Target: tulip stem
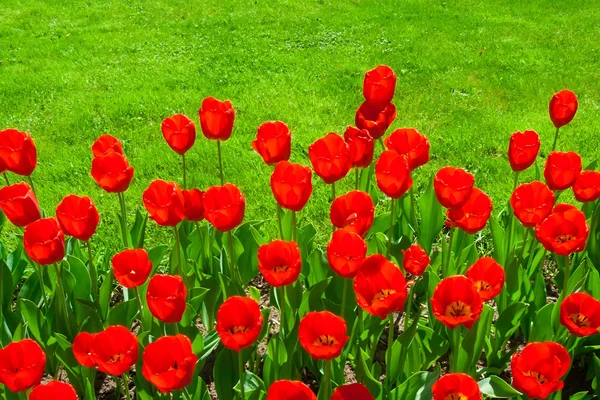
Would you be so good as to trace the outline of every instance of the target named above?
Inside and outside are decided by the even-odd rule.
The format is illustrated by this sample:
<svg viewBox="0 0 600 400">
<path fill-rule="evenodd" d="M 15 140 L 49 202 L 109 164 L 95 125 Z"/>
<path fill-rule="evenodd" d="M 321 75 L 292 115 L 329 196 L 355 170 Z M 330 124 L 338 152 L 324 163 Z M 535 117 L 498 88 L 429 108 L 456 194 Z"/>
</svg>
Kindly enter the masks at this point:
<svg viewBox="0 0 600 400">
<path fill-rule="evenodd" d="M 345 309 L 346 307 L 347 293 L 348 279 L 346 278 L 342 278 L 344 282 L 343 283 L 342 297 L 341 308 L 341 318 L 344 319 Z"/>
<path fill-rule="evenodd" d="M 73 338 L 71 327 L 71 322 L 67 308 L 66 303 L 65 294 L 63 285 L 62 276 L 56 263 L 53 264 L 57 277 L 58 283 L 59 295 L 61 298 L 61 305 L 63 309 L 64 313 L 65 322 L 67 326 L 67 331 L 69 336 L 69 340 Z"/>
<path fill-rule="evenodd" d="M 455 227 L 454 229 L 454 224 L 452 221 L 450 228 L 449 238 L 448 249 L 448 256 L 446 257 L 446 261 L 445 265 L 443 269 L 443 276 L 441 277 L 445 278 L 448 277 L 448 271 L 450 266 L 449 266 L 451 258 L 453 239 Z"/>
<path fill-rule="evenodd" d="M 129 383 L 127 373 L 124 373 L 122 376 L 124 382 L 123 389 L 124 392 L 127 400 L 130 400 Z"/>
<path fill-rule="evenodd" d="M 292 211 L 292 216 L 293 230 L 292 235 L 293 233 L 293 241 L 297 243 L 297 222 L 296 211 Z"/>
<path fill-rule="evenodd" d="M 278 203 L 276 206 L 277 214 L 279 229 L 280 236 L 281 240 L 284 240 L 283 229 L 281 212 L 281 208 Z"/>
<path fill-rule="evenodd" d="M 238 268 L 236 272 L 235 261 L 235 255 L 233 241 L 233 232 L 229 231 L 228 235 L 230 255 L 230 259 L 231 271 L 230 270 L 232 280 L 238 280 L 240 287 L 243 287 L 241 273 Z"/>
<path fill-rule="evenodd" d="M 336 197 L 336 193 L 335 182 L 331 184 L 332 192 L 332 199 L 333 201 Z"/>
<path fill-rule="evenodd" d="M 526 228 L 525 231 L 520 257 L 521 261 L 525 260 L 524 259 L 525 249 L 527 246 L 527 241 L 529 233 L 529 229 Z M 527 267 L 526 265 L 525 268 Z"/>
<path fill-rule="evenodd" d="M 458 363 L 459 355 L 461 344 L 461 326 L 459 325 L 454 328 L 451 332 L 454 336 L 454 344 L 452 357 L 452 361 L 451 372 L 454 373 L 458 373 Z"/>
<path fill-rule="evenodd" d="M 394 341 L 394 324 L 395 326 L 393 312 L 390 312 L 388 315 L 389 326 L 388 335 L 388 341 L 385 360 L 386 360 L 386 384 L 385 386 L 388 391 L 390 391 L 393 384 L 391 381 L 389 372 L 390 372 L 392 361 L 391 356 L 392 358 L 392 352 Z"/>
<path fill-rule="evenodd" d="M 559 129 L 561 129 L 557 127 L 556 130 L 555 136 L 552 148 L 552 152 L 555 151 L 556 146 L 559 133 Z"/>
<path fill-rule="evenodd" d="M 89 239 L 85 242 L 87 243 L 88 255 L 90 275 L 92 287 L 92 296 L 94 301 L 96 301 L 98 296 L 97 275 L 96 270 L 93 261 L 93 256 L 91 244 L 91 242 Z"/>
<path fill-rule="evenodd" d="M 187 400 L 192 400 L 192 398 L 187 389 L 188 388 L 184 388 L 183 390 L 182 388 L 182 393 Z"/>
<path fill-rule="evenodd" d="M 246 399 L 245 398 L 244 377 L 245 369 L 243 357 L 243 353 L 240 349 L 240 351 L 238 351 L 238 360 L 240 387 L 240 399 L 242 400 Z"/>
<path fill-rule="evenodd" d="M 323 399 L 330 399 L 331 395 L 331 362 L 332 361 L 329 360 L 325 361 L 324 374 L 324 390 L 325 390 Z"/>
<path fill-rule="evenodd" d="M 518 171 L 516 172 L 515 173 L 513 187 L 513 193 L 516 190 L 518 183 L 519 172 Z"/>
<path fill-rule="evenodd" d="M 463 234 L 460 242 L 459 249 L 457 255 L 457 266 L 458 268 L 455 267 L 455 273 L 457 274 L 461 274 L 462 265 L 461 263 L 462 251 L 463 253 L 467 233 L 463 232 Z"/>
<path fill-rule="evenodd" d="M 285 328 L 284 330 L 285 324 L 285 310 L 286 306 L 285 291 L 285 286 L 281 286 L 280 295 L 281 299 L 280 300 L 280 328 L 281 338 L 282 342 L 285 335 Z"/>
<path fill-rule="evenodd" d="M 416 213 L 416 202 L 414 192 L 414 188 L 415 187 L 411 186 L 410 190 L 411 212 L 411 218 L 415 235 L 416 237 L 418 234 L 418 223 Z"/>
<path fill-rule="evenodd" d="M 18 391 L 18 396 L 19 400 L 27 400 L 27 392 L 25 391 L 20 391 L 19 393 Z"/>
<path fill-rule="evenodd" d="M 46 314 L 48 310 L 48 300 L 46 295 L 44 282 L 43 271 L 43 267 L 38 264 L 34 264 L 37 266 L 39 279 L 40 288 L 44 303 L 44 310 Z M 2 323 L 2 319 L 0 317 L 0 323 Z"/>
<path fill-rule="evenodd" d="M 182 279 L 185 279 L 182 264 L 180 240 L 179 234 L 176 224 L 173 228 L 175 236 L 175 252 L 178 262 L 178 272 Z"/>
<path fill-rule="evenodd" d="M 126 211 L 124 197 L 123 192 L 119 192 L 118 195 L 121 209 L 122 229 L 122 233 L 123 241 L 125 248 L 129 247 L 128 239 L 127 226 Z"/>
<path fill-rule="evenodd" d="M 143 329 L 145 327 L 143 315 L 143 308 L 140 296 L 138 287 L 136 287 L 134 288 L 135 296 L 137 301 L 139 312 L 139 319 L 142 324 Z"/>
<path fill-rule="evenodd" d="M 8 175 L 5 171 L 3 174 L 5 181 L 6 185 L 9 186 L 10 186 L 10 182 L 8 176 Z"/>
<path fill-rule="evenodd" d="M 357 168 L 355 168 L 355 189 L 358 190 L 359 188 L 359 169 Z"/>
<path fill-rule="evenodd" d="M 27 176 L 27 179 L 31 187 L 33 192 L 37 199 L 37 197 L 36 190 L 32 179 L 31 176 Z"/>
<path fill-rule="evenodd" d="M 186 161 L 185 152 L 182 156 L 182 160 L 183 176 L 183 189 L 187 189 L 186 169 Z"/>
<path fill-rule="evenodd" d="M 218 139 L 217 141 L 218 157 L 220 173 L 220 178 L 221 186 L 225 185 L 224 184 L 223 166 L 222 162 L 221 147 L 221 143 Z"/>
<path fill-rule="evenodd" d="M 409 297 L 408 297 L 405 309 L 404 327 L 404 331 L 408 330 L 409 324 L 410 314 L 412 309 L 414 292 L 415 289 L 414 289 L 416 285 L 419 280 L 419 277 L 415 277 L 414 281 L 409 291 Z M 418 312 L 414 318 L 418 318 L 419 313 Z"/>
<path fill-rule="evenodd" d="M 564 299 L 568 294 L 568 283 L 570 278 L 571 268 L 571 264 L 569 256 L 565 256 L 565 267 L 563 273 L 564 277 L 563 278 L 563 286 L 562 286 L 558 301 L 557 300 L 557 305 L 561 305 Z"/>
<path fill-rule="evenodd" d="M 392 241 L 393 241 L 393 230 L 394 216 L 395 200 L 393 197 L 391 200 L 390 225 L 389 228 L 388 240 L 387 253 L 387 257 L 390 258 Z"/>
</svg>

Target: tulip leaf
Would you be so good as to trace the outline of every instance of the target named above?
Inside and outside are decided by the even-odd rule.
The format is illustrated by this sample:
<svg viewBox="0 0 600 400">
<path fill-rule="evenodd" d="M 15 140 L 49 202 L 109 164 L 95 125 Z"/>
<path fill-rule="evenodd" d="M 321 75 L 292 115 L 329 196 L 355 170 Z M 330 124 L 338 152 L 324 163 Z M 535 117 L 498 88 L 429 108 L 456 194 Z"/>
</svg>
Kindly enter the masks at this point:
<svg viewBox="0 0 600 400">
<path fill-rule="evenodd" d="M 257 266 L 258 263 L 257 256 L 258 249 L 260 245 L 256 239 L 256 234 L 252 233 L 263 223 L 259 222 L 246 222 L 237 229 L 234 236 L 238 239 L 240 247 L 235 250 L 238 255 L 237 263 L 242 279 L 244 285 L 248 284 L 253 278 L 257 276 L 259 272 Z"/>
<path fill-rule="evenodd" d="M 26 299 L 21 299 L 19 302 L 22 315 L 29 331 L 38 342 L 42 344 L 46 344 L 50 336 L 49 329 L 45 322 L 46 321 L 37 305 Z"/>
<path fill-rule="evenodd" d="M 502 265 L 506 264 L 505 263 L 506 252 L 505 239 L 506 233 L 495 218 L 491 217 L 488 224 L 490 227 L 492 239 L 493 247 L 494 248 L 493 257 L 496 261 Z"/>
<path fill-rule="evenodd" d="M 328 262 L 324 256 L 321 249 L 317 248 L 309 255 L 307 264 L 303 268 L 303 273 L 306 277 L 308 282 L 308 287 L 311 287 L 322 281 L 327 277 L 329 270 Z"/>
<path fill-rule="evenodd" d="M 153 266 L 152 270 L 152 274 L 154 274 L 161 263 L 164 257 L 168 250 L 168 246 L 164 245 L 158 245 L 151 248 L 148 252 L 148 257 Z"/>
<path fill-rule="evenodd" d="M 418 334 L 415 339 L 419 341 L 419 346 L 425 357 L 421 369 L 430 369 L 438 359 L 448 351 L 449 343 L 447 339 L 430 328 L 425 326 L 419 326 L 418 330 Z"/>
<path fill-rule="evenodd" d="M 138 312 L 138 307 L 136 298 L 130 300 L 121 302 L 112 308 L 109 313 L 108 320 L 109 321 L 108 325 L 121 325 L 127 327 L 131 326 L 133 320 Z"/>
<path fill-rule="evenodd" d="M 391 392 L 390 399 L 393 400 L 429 400 L 433 398 L 432 389 L 433 384 L 438 380 L 440 373 L 440 367 L 438 366 L 431 372 L 418 372 L 409 377 L 407 380 Z"/>
<path fill-rule="evenodd" d="M 248 371 L 245 371 L 243 376 L 244 383 L 245 399 L 256 399 L 259 393 L 266 391 L 264 381 L 256 375 Z M 241 391 L 240 388 L 240 382 L 239 380 L 234 389 L 238 395 L 237 396 L 238 398 Z"/>
<path fill-rule="evenodd" d="M 555 304 L 554 303 L 550 303 L 540 309 L 536 314 L 534 318 L 529 337 L 527 341 L 530 342 L 542 342 L 551 340 L 554 335 L 554 330 L 552 324 L 550 323 L 552 316 Z"/>
<path fill-rule="evenodd" d="M 356 375 L 357 381 L 361 383 L 366 386 L 373 397 L 377 398 L 381 395 L 382 391 L 382 384 L 378 380 L 373 377 L 367 364 L 367 360 L 369 360 L 369 356 L 365 353 L 363 349 L 361 348 L 359 353 L 359 357 L 356 366 Z"/>
<path fill-rule="evenodd" d="M 100 289 L 99 299 L 98 303 L 100 307 L 100 311 L 102 320 L 105 321 L 108 317 L 108 313 L 110 308 L 110 304 L 112 291 L 112 281 L 113 277 L 112 270 L 110 270 L 105 273 L 103 278 L 103 282 Z"/>
<path fill-rule="evenodd" d="M 480 390 L 485 396 L 492 398 L 509 398 L 522 395 L 522 393 L 513 388 L 513 387 L 496 375 L 493 375 L 478 382 Z"/>
<path fill-rule="evenodd" d="M 494 326 L 495 331 L 494 340 L 496 344 L 495 349 L 498 350 L 502 350 L 504 344 L 517 329 L 520 325 L 521 318 L 528 309 L 529 305 L 521 302 L 515 302 L 506 308 L 499 316 Z"/>
<path fill-rule="evenodd" d="M 587 391 L 584 391 L 576 393 L 569 397 L 569 400 L 590 400 L 594 398 L 594 396 Z"/>
<path fill-rule="evenodd" d="M 302 301 L 298 313 L 301 318 L 310 311 L 323 311 L 323 306 L 321 300 L 322 296 L 330 282 L 332 278 L 332 276 L 319 282 L 312 286 L 302 294 Z"/>
<path fill-rule="evenodd" d="M 427 253 L 430 253 L 433 244 L 443 227 L 444 219 L 444 213 L 442 208 L 435 196 L 435 192 L 433 186 L 433 179 L 431 178 L 427 187 L 427 188 L 420 197 L 418 201 L 420 212 L 421 222 L 419 228 L 419 243 L 424 248 Z"/>
<path fill-rule="evenodd" d="M 3 260 L 0 260 L 0 307 L 4 306 L 7 307 L 11 306 L 13 295 L 13 282 L 11 273 L 9 268 Z"/>
<path fill-rule="evenodd" d="M 457 369 L 461 372 L 469 373 L 473 372 L 480 357 L 483 349 L 485 338 L 489 336 L 494 312 L 488 305 L 484 305 L 484 308 L 479 318 L 475 323 L 470 330 L 467 330 L 462 339 Z"/>
<path fill-rule="evenodd" d="M 215 362 L 213 371 L 215 389 L 219 399 L 232 399 L 236 398 L 234 387 L 239 382 L 238 361 L 238 353 L 228 349 L 224 348 L 218 353 Z"/>
</svg>

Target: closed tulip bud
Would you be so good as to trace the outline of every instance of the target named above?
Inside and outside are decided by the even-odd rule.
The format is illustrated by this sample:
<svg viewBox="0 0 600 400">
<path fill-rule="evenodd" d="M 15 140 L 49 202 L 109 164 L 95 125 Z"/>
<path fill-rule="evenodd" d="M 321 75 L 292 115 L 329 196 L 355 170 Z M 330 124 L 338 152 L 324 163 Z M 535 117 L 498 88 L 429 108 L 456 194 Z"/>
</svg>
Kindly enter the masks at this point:
<svg viewBox="0 0 600 400">
<path fill-rule="evenodd" d="M 259 126 L 256 138 L 252 143 L 252 147 L 263 159 L 267 165 L 276 165 L 279 161 L 288 161 L 291 151 L 291 133 L 287 125 L 280 121 L 268 122 L 263 123 Z"/>
<path fill-rule="evenodd" d="M 194 145 L 196 137 L 196 128 L 193 122 L 186 116 L 182 114 L 176 114 L 163 120 L 161 127 L 162 132 L 165 139 L 172 150 L 181 155 L 183 155 Z"/>
<path fill-rule="evenodd" d="M 59 262 L 64 258 L 65 252 L 65 247 L 64 234 L 59 225 L 58 221 L 53 218 L 44 218 L 36 221 L 30 224 L 25 228 L 23 238 L 25 251 L 32 260 L 41 265 L 48 265 Z"/>
<path fill-rule="evenodd" d="M 5 169 L 16 174 L 24 176 L 30 176 L 36 167 L 37 163 L 37 153 L 35 145 L 31 137 L 28 133 L 19 131 L 15 129 L 8 129 L 0 132 L 0 165 Z"/>
<path fill-rule="evenodd" d="M 235 112 L 230 101 L 220 101 L 212 97 L 208 97 L 203 100 L 199 113 L 202 132 L 207 139 L 224 141 L 228 140 L 231 135 L 233 127 L 235 115 Z"/>
<path fill-rule="evenodd" d="M 15 225 L 20 227 L 24 227 L 40 218 L 40 211 L 37 199 L 31 188 L 27 183 L 23 182 L 4 187 L 0 191 L 0 208 L 4 213 L 9 221 Z"/>
<path fill-rule="evenodd" d="M 85 196 L 81 197 L 76 195 L 67 195 L 57 207 L 56 212 L 57 219 L 61 227 L 66 234 L 74 237 L 79 240 L 85 241 L 89 240 L 96 230 L 99 220 L 99 214 L 91 198 Z"/>
<path fill-rule="evenodd" d="M 175 226 L 184 219 L 185 215 L 184 198 L 182 191 L 176 183 L 172 182 L 168 182 L 161 180 L 153 180 L 143 194 L 143 203 L 151 218 L 158 224 L 162 226 Z"/>
</svg>

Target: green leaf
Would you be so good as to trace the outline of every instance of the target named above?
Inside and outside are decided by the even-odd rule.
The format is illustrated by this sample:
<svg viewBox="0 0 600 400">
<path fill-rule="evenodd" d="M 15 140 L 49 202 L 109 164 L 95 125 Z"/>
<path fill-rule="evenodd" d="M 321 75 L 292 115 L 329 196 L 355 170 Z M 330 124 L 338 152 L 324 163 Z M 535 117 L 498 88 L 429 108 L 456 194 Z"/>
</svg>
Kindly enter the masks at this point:
<svg viewBox="0 0 600 400">
<path fill-rule="evenodd" d="M 554 332 L 551 322 L 550 324 L 555 303 L 549 303 L 538 311 L 535 316 L 533 322 L 528 342 L 541 342 L 553 340 Z"/>
<path fill-rule="evenodd" d="M 430 400 L 433 398 L 432 389 L 433 384 L 438 380 L 440 373 L 440 368 L 438 365 L 433 372 L 417 372 L 410 377 L 402 384 L 391 392 L 390 400 Z"/>
<path fill-rule="evenodd" d="M 21 311 L 23 318 L 26 322 L 28 330 L 39 343 L 46 344 L 50 336 L 49 327 L 45 324 L 45 320 L 39 308 L 32 301 L 25 299 L 21 299 L 19 302 Z"/>
<path fill-rule="evenodd" d="M 360 349 L 359 358 L 356 367 L 356 375 L 357 381 L 361 383 L 366 386 L 371 394 L 376 398 L 380 396 L 382 392 L 382 384 L 378 380 L 374 378 L 370 371 L 370 369 L 367 365 L 367 360 L 369 360 L 369 356 L 365 352 L 364 350 Z"/>
<path fill-rule="evenodd" d="M 418 201 L 421 219 L 419 237 L 419 242 L 428 254 L 431 252 L 432 245 L 442 229 L 444 221 L 444 213 L 442 208 L 435 196 L 435 192 L 433 186 L 433 178 L 431 178 L 427 188 Z"/>
<path fill-rule="evenodd" d="M 491 229 L 493 248 L 494 248 L 493 257 L 497 262 L 503 265 L 505 264 L 506 250 L 505 242 L 506 238 L 505 239 L 506 234 L 504 229 L 500 225 L 496 219 L 493 216 L 489 221 L 490 231 Z"/>
<path fill-rule="evenodd" d="M 219 353 L 215 361 L 213 372 L 215 389 L 219 399 L 232 399 L 236 398 L 234 387 L 239 381 L 238 362 L 237 358 L 239 353 L 224 348 Z"/>
<path fill-rule="evenodd" d="M 487 305 L 484 305 L 484 309 L 480 317 L 470 330 L 463 336 L 461 344 L 461 351 L 459 352 L 458 371 L 463 372 L 470 373 L 474 372 L 477 363 L 481 355 L 485 340 L 489 335 L 494 312 L 492 308 Z"/>
<path fill-rule="evenodd" d="M 522 395 L 522 393 L 513 388 L 513 387 L 497 376 L 493 375 L 478 382 L 479 387 L 481 392 L 485 395 L 492 398 L 509 398 Z"/>
</svg>

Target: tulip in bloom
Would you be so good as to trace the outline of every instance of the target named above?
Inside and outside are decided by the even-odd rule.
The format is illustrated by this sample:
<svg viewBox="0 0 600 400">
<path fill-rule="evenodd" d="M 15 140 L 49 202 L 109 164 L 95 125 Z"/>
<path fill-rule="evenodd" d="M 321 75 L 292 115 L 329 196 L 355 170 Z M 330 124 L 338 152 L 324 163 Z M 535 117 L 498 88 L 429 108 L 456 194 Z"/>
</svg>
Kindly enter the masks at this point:
<svg viewBox="0 0 600 400">
<path fill-rule="evenodd" d="M 387 150 L 382 152 L 375 166 L 375 172 L 377 184 L 380 190 L 385 194 L 393 199 L 401 198 L 411 187 L 413 183 L 407 158 L 392 150 Z"/>
<path fill-rule="evenodd" d="M 584 250 L 589 232 L 589 228 L 584 214 L 574 206 L 566 204 L 559 204 L 554 207 L 551 214 L 536 227 L 536 236 L 538 240 L 546 249 L 559 255 L 566 256 L 574 252 L 580 252 Z"/>
<path fill-rule="evenodd" d="M 526 396 L 533 399 L 546 399 L 553 393 L 563 389 L 564 383 L 560 379 L 566 374 L 570 367 L 571 358 L 565 348 L 559 344 L 551 342 L 536 342 L 527 344 L 520 353 L 516 353 L 512 356 L 511 363 L 511 367 L 513 378 L 512 386 L 521 392 Z"/>
<path fill-rule="evenodd" d="M 109 193 L 120 193 L 127 190 L 133 178 L 134 173 L 134 169 L 130 166 L 128 161 L 123 154 L 114 151 L 103 155 L 94 157 L 92 161 L 91 175 L 97 184 L 104 190 Z"/>
<path fill-rule="evenodd" d="M 509 143 L 508 154 L 508 160 L 513 171 L 518 172 L 522 171 L 530 167 L 535 161 L 539 153 L 541 143 L 538 134 L 532 130 L 527 130 L 523 132 L 517 132 L 511 135 Z"/>
<path fill-rule="evenodd" d="M 364 259 L 360 266 L 357 274 L 354 280 L 354 288 L 357 304 L 366 311 L 372 315 L 385 319 L 389 313 L 404 311 L 404 306 L 407 296 L 407 290 L 406 281 L 403 274 L 398 267 L 388 260 L 383 255 L 375 254 Z"/>
<path fill-rule="evenodd" d="M 569 123 L 574 117 L 578 107 L 578 101 L 576 96 L 571 90 L 563 90 L 553 96 L 549 104 L 549 113 L 552 121 L 556 128 L 559 128 Z"/>
<path fill-rule="evenodd" d="M 183 155 L 194 145 L 196 137 L 196 128 L 192 120 L 182 114 L 177 114 L 163 120 L 161 127 L 162 132 L 165 139 L 172 150 L 181 155 Z"/>
<path fill-rule="evenodd" d="M 300 250 L 296 242 L 292 241 L 288 242 L 280 240 L 276 240 L 267 244 L 260 246 L 258 250 L 258 268 L 267 282 L 272 286 L 277 287 L 289 285 L 293 283 L 297 280 L 301 270 L 302 261 L 300 255 Z"/>
<path fill-rule="evenodd" d="M 189 221 L 201 221 L 204 219 L 204 215 L 203 196 L 204 192 L 198 189 L 191 189 L 187 190 L 181 190 L 184 198 L 184 211 L 185 219 Z"/>
<path fill-rule="evenodd" d="M 203 100 L 199 113 L 202 132 L 207 139 L 214 140 L 224 141 L 228 140 L 231 135 L 233 127 L 235 115 L 235 112 L 230 101 L 220 101 L 212 97 L 208 97 Z"/>
<path fill-rule="evenodd" d="M 426 136 L 422 134 L 414 128 L 401 128 L 392 132 L 390 136 L 385 139 L 384 143 L 387 148 L 407 157 L 408 163 L 411 170 L 413 170 L 427 163 L 430 158 L 429 154 L 430 144 Z"/>
<path fill-rule="evenodd" d="M 488 195 L 477 188 L 473 188 L 470 196 L 464 204 L 460 208 L 448 210 L 447 215 L 454 225 L 465 232 L 471 234 L 473 234 L 483 229 L 490 217 L 492 209 L 492 202 Z"/>
<path fill-rule="evenodd" d="M 293 164 L 286 161 L 282 161 L 277 164 L 271 176 L 270 183 L 273 194 L 276 201 L 281 207 L 292 211 L 300 211 L 307 203 L 312 193 L 312 169 L 298 164 Z"/>
<path fill-rule="evenodd" d="M 73 354 L 78 363 L 86 367 L 91 368 L 96 367 L 96 362 L 93 356 L 92 349 L 93 342 L 96 335 L 88 332 L 81 332 L 75 336 L 72 347 Z"/>
<path fill-rule="evenodd" d="M 371 103 L 384 105 L 390 103 L 393 98 L 396 86 L 397 77 L 393 70 L 389 66 L 381 65 L 365 73 L 363 85 L 363 95 L 366 101 Z"/>
<path fill-rule="evenodd" d="M 76 195 L 67 195 L 56 208 L 56 217 L 64 233 L 82 241 L 88 241 L 95 232 L 99 221 L 99 214 L 91 198 L 85 196 L 81 197 Z"/>
<path fill-rule="evenodd" d="M 348 146 L 342 137 L 334 133 L 329 133 L 324 137 L 319 139 L 309 146 L 308 151 L 309 157 L 314 170 L 317 175 L 322 178 L 325 183 L 330 184 L 334 183 L 346 176 L 352 166 L 352 163 Z"/>
<path fill-rule="evenodd" d="M 474 183 L 474 176 L 463 169 L 451 167 L 442 167 L 436 174 L 434 178 L 434 188 L 436 197 L 439 203 L 444 207 L 450 209 L 460 208 L 469 199 Z"/>
<path fill-rule="evenodd" d="M 190 339 L 186 336 L 179 334 L 175 336 L 164 336 L 149 344 L 144 350 L 142 357 L 143 362 L 142 373 L 144 377 L 158 389 L 161 393 L 169 393 L 176 390 L 181 390 L 190 384 L 194 376 L 194 370 L 197 360 L 197 356 L 193 353 Z"/>
<path fill-rule="evenodd" d="M 424 273 L 426 268 L 429 266 L 431 261 L 428 255 L 422 247 L 417 244 L 413 244 L 406 250 L 402 250 L 403 258 L 403 266 L 405 271 L 415 276 L 420 276 Z"/>
<path fill-rule="evenodd" d="M 20 227 L 24 227 L 40 218 L 40 211 L 37 199 L 30 186 L 26 182 L 21 182 L 0 189 L 0 208 L 5 214 L 8 220 L 16 226 Z"/>
<path fill-rule="evenodd" d="M 579 176 L 575 182 L 572 187 L 575 197 L 579 202 L 594 202 L 600 198 L 600 172 L 596 171 L 583 171 Z"/>
<path fill-rule="evenodd" d="M 343 318 L 339 317 L 328 311 L 312 312 L 305 315 L 300 322 L 298 330 L 299 340 L 302 346 L 314 359 L 321 360 L 330 360 L 339 356 L 345 344 L 348 340 L 346 323 Z"/>
<path fill-rule="evenodd" d="M 566 297 L 560 305 L 560 323 L 564 326 L 575 336 L 581 337 L 598 334 L 600 326 L 600 301 L 586 293 L 580 292 L 576 292 Z"/>
<path fill-rule="evenodd" d="M 114 275 L 118 282 L 123 286 L 127 288 L 132 289 L 142 285 L 145 283 L 152 270 L 152 264 L 149 259 L 148 254 L 144 249 L 138 248 L 140 249 L 127 249 L 113 256 L 111 262 Z"/>
<path fill-rule="evenodd" d="M 263 123 L 259 126 L 256 138 L 252 143 L 252 147 L 263 159 L 267 165 L 276 165 L 279 161 L 288 161 L 291 151 L 291 133 L 287 125 L 280 121 L 268 122 Z"/>
<path fill-rule="evenodd" d="M 266 400 L 317 400 L 316 396 L 310 389 L 310 388 L 300 381 L 280 380 L 273 383 L 269 388 Z"/>
<path fill-rule="evenodd" d="M 33 172 L 37 164 L 37 153 L 35 145 L 31 137 L 28 133 L 19 131 L 15 129 L 0 130 L 0 164 L 9 171 L 22 176 L 30 176 Z"/>
<path fill-rule="evenodd" d="M 514 213 L 518 220 L 526 227 L 530 228 L 536 226 L 548 216 L 552 210 L 555 200 L 554 192 L 549 189 L 544 183 L 535 180 L 534 182 L 523 184 L 517 187 L 511 196 L 510 203 Z"/>
<path fill-rule="evenodd" d="M 227 232 L 238 226 L 242 221 L 244 217 L 245 207 L 245 198 L 237 187 L 227 182 L 224 186 L 214 186 L 208 189 L 203 196 L 204 216 L 215 228 L 221 232 Z"/>
<path fill-rule="evenodd" d="M 59 225 L 58 221 L 53 218 L 44 218 L 31 223 L 25 228 L 23 238 L 25 251 L 32 260 L 41 265 L 49 265 L 60 261 L 64 258 L 65 252 L 65 247 L 64 234 Z"/>
<path fill-rule="evenodd" d="M 103 156 L 112 152 L 115 152 L 119 154 L 124 155 L 123 149 L 121 144 L 119 140 L 111 135 L 107 134 L 103 134 L 95 141 L 91 147 L 94 158 L 95 157 Z"/>
<path fill-rule="evenodd" d="M 23 340 L 11 343 L 2 349 L 0 349 L 0 383 L 4 384 L 11 392 L 22 392 L 26 391 L 32 387 L 39 384 L 43 375 L 46 362 L 46 355 L 38 344 L 34 341 L 30 339 L 23 339 Z"/>
<path fill-rule="evenodd" d="M 344 133 L 344 139 L 349 149 L 352 166 L 356 168 L 367 168 L 371 163 L 373 158 L 374 148 L 374 140 L 366 129 L 357 129 L 349 125 Z"/>
<path fill-rule="evenodd" d="M 127 372 L 138 361 L 138 341 L 135 335 L 124 326 L 117 325 L 110 326 L 103 331 L 95 335 L 92 345 L 92 353 L 95 361 L 100 371 L 110 375 L 119 376 Z"/>
<path fill-rule="evenodd" d="M 549 188 L 553 190 L 564 190 L 572 186 L 580 175 L 582 168 L 582 161 L 580 156 L 574 152 L 553 152 L 548 155 L 544 170 L 544 176 Z"/>
<path fill-rule="evenodd" d="M 373 139 L 378 139 L 383 136 L 396 117 L 396 107 L 392 102 L 381 105 L 365 101 L 357 110 L 355 120 L 355 124 L 357 128 L 367 130 Z"/>
<path fill-rule="evenodd" d="M 49 382 L 38 386 L 33 389 L 29 395 L 29 400 L 78 400 L 76 392 L 73 387 L 69 384 L 62 382 L 53 380 Z"/>
<path fill-rule="evenodd" d="M 332 396 L 330 400 L 374 400 L 374 397 L 370 393 L 366 386 L 362 384 L 358 383 L 352 383 L 337 387 Z"/>
<path fill-rule="evenodd" d="M 167 182 L 161 179 L 152 181 L 148 187 L 143 193 L 143 203 L 151 218 L 158 224 L 162 226 L 175 226 L 184 219 L 185 215 L 184 198 L 182 191 L 176 183 L 172 182 Z"/>
<path fill-rule="evenodd" d="M 216 330 L 224 346 L 234 351 L 238 352 L 242 349 L 250 346 L 259 338 L 263 323 L 263 319 L 258 302 L 248 297 L 234 296 L 227 299 L 219 308 L 217 315 L 217 319 Z"/>
<path fill-rule="evenodd" d="M 327 244 L 327 257 L 329 265 L 333 271 L 344 278 L 353 278 L 355 277 L 362 262 L 366 256 L 367 250 L 367 245 L 363 238 L 357 234 L 343 229 L 339 229 L 333 232 L 331 241 Z"/>
<path fill-rule="evenodd" d="M 365 192 L 355 190 L 346 194 L 338 196 L 331 204 L 330 213 L 330 218 L 333 225 L 337 228 L 344 229 L 348 231 L 356 233 L 364 237 L 368 232 L 373 222 L 374 216 L 374 205 L 370 195 Z"/>
<path fill-rule="evenodd" d="M 433 400 L 482 400 L 482 395 L 477 382 L 469 375 L 462 373 L 450 373 L 441 377 L 432 387 Z"/>
<path fill-rule="evenodd" d="M 187 289 L 181 277 L 176 275 L 163 275 L 157 274 L 150 279 L 146 296 L 146 300 L 149 308 L 153 316 L 166 323 L 176 323 L 180 322 L 186 307 Z"/>
<path fill-rule="evenodd" d="M 466 276 L 473 281 L 483 301 L 489 301 L 500 293 L 504 285 L 505 277 L 503 268 L 491 257 L 483 257 L 476 261 L 466 272 Z"/>
<path fill-rule="evenodd" d="M 463 325 L 470 329 L 475 322 L 480 316 L 483 309 L 483 305 L 482 300 L 474 282 L 470 279 L 464 276 L 454 276 L 442 280 L 435 289 L 431 302 L 433 312 L 436 318 L 450 329 Z"/>
</svg>

